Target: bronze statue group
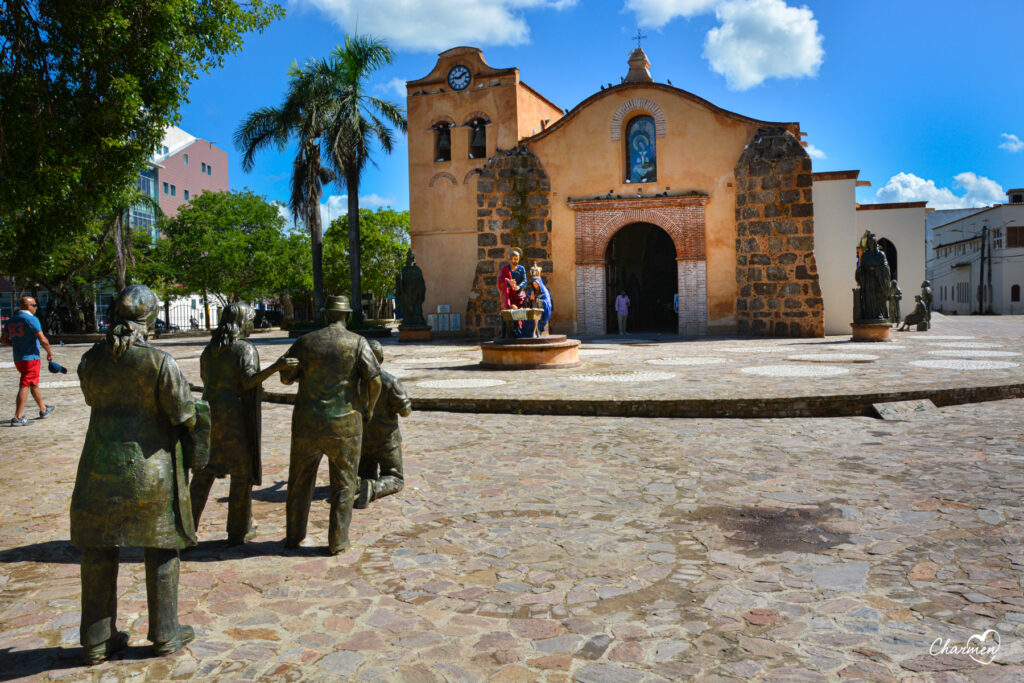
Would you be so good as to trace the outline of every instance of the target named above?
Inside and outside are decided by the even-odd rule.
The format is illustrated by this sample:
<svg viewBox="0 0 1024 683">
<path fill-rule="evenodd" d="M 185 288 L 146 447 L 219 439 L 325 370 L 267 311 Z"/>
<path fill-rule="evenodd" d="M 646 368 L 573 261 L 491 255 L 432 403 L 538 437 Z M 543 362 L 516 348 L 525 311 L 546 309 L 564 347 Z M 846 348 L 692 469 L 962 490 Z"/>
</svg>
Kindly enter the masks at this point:
<svg viewBox="0 0 1024 683">
<path fill-rule="evenodd" d="M 245 339 L 253 328 L 254 311 L 245 303 L 233 303 L 224 309 L 218 327 L 200 359 L 204 400 L 193 400 L 188 383 L 169 354 L 146 343 L 160 304 L 149 288 L 135 284 L 120 292 L 113 307 L 114 321 L 105 339 L 83 355 L 78 371 L 85 400 L 92 410 L 71 504 L 71 542 L 81 549 L 82 610 L 80 634 L 85 664 L 94 664 L 127 647 L 128 634 L 116 629 L 116 591 L 120 547 L 143 547 L 149 612 L 149 639 L 157 656 L 172 653 L 194 639 L 193 628 L 178 623 L 179 552 L 197 544 L 196 531 L 214 479 L 230 476 L 227 530 L 229 544 L 244 544 L 251 531 L 252 487 L 261 483 L 260 414 L 262 383 L 278 371 L 284 384 L 298 383 L 293 418 L 286 510 L 286 547 L 295 548 L 304 540 L 319 462 L 327 455 L 330 479 L 329 553 L 338 554 L 350 547 L 348 533 L 353 510 L 401 490 L 404 482 L 398 416 L 409 416 L 412 404 L 398 379 L 379 368 L 384 356 L 381 345 L 345 329 L 351 311 L 347 297 L 330 297 L 324 313 L 329 325 L 300 337 L 280 359 L 262 371 L 256 347 Z"/>
<path fill-rule="evenodd" d="M 897 281 L 893 278 L 885 253 L 881 250 L 873 233 L 866 230 L 860 241 L 860 253 L 855 275 L 858 288 L 854 290 L 854 323 L 870 323 L 887 322 L 891 325 L 897 325 L 899 330 L 905 330 L 915 324 L 920 332 L 930 329 L 932 294 L 930 283 L 927 279 L 921 283 L 921 295 L 915 295 L 915 309 L 903 319 L 901 326 L 900 305 L 902 293 Z"/>
</svg>

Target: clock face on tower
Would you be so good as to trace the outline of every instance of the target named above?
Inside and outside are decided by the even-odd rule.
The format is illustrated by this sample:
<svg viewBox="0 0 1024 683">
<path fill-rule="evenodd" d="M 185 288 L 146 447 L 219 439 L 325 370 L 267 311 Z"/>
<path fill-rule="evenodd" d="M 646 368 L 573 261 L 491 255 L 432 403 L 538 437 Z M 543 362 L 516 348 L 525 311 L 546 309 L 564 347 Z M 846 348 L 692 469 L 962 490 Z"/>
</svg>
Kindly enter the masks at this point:
<svg viewBox="0 0 1024 683">
<path fill-rule="evenodd" d="M 457 65 L 450 70 L 447 79 L 449 85 L 453 90 L 460 91 L 464 89 L 469 85 L 471 78 L 470 70 L 465 65 Z"/>
</svg>

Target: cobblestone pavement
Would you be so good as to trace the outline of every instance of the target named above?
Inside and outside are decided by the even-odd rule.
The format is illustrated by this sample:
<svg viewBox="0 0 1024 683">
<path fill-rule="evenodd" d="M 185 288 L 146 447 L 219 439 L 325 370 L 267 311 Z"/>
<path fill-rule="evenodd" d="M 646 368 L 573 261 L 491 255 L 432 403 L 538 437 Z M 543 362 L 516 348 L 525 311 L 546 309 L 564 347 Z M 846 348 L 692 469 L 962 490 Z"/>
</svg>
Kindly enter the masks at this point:
<svg viewBox="0 0 1024 683">
<path fill-rule="evenodd" d="M 480 346 L 457 340 L 399 346 L 396 340 L 386 341 L 385 360 L 389 371 L 400 377 L 413 398 L 497 399 L 515 397 L 543 400 L 578 399 L 683 399 L 724 400 L 742 398 L 816 397 L 907 390 L 934 390 L 953 387 L 982 387 L 1024 383 L 1024 316 L 960 317 L 935 314 L 935 326 L 930 332 L 894 332 L 892 343 L 852 343 L 847 336 L 818 339 L 736 339 L 683 340 L 667 336 L 586 338 L 580 350 L 582 365 L 576 368 L 523 371 L 499 371 L 479 369 Z M 195 339 L 154 342 L 179 359 L 181 369 L 194 384 L 201 384 L 198 359 L 206 341 Z M 44 375 L 42 389 L 75 386 L 74 368 L 89 345 L 77 344 L 57 349 L 57 360 L 71 369 L 68 375 Z M 279 333 L 254 336 L 264 363 L 271 363 L 292 342 Z M 12 363 L 0 363 L 0 396 L 13 398 L 17 374 Z M 265 385 L 268 391 L 293 394 L 296 386 L 284 386 L 275 375 Z"/>
<path fill-rule="evenodd" d="M 264 486 L 255 491 L 256 538 L 242 550 L 224 545 L 226 483 L 219 482 L 200 528 L 201 545 L 183 558 L 180 597 L 183 622 L 197 626 L 197 640 L 180 653 L 159 660 L 147 657 L 144 577 L 138 551 L 126 552 L 119 579 L 119 625 L 130 632 L 132 646 L 123 658 L 87 669 L 78 666 L 79 593 L 77 551 L 67 543 L 69 499 L 88 411 L 75 391 L 62 391 L 60 412 L 30 428 L 2 428 L 0 515 L 0 673 L 73 680 L 186 679 L 425 681 L 906 680 L 1024 680 L 1024 513 L 1019 496 L 1024 484 L 1021 399 L 952 407 L 904 423 L 857 418 L 746 420 L 645 419 L 417 413 L 405 421 L 407 488 L 355 515 L 353 550 L 326 558 L 326 472 L 322 472 L 307 547 L 288 552 L 282 547 L 290 408 L 265 407 Z M 936 638 L 961 647 L 991 628 L 1001 640 L 994 663 L 982 665 L 963 655 L 929 655 Z"/>
<path fill-rule="evenodd" d="M 354 514 L 352 550 L 326 557 L 326 468 L 322 470 L 306 546 L 289 552 L 282 547 L 291 407 L 264 406 L 264 485 L 254 492 L 255 539 L 242 549 L 225 546 L 227 483 L 218 481 L 199 530 L 201 544 L 182 559 L 181 620 L 196 627 L 197 641 L 170 657 L 151 659 L 146 648 L 146 598 L 140 551 L 125 551 L 119 579 L 119 626 L 132 636 L 124 657 L 86 669 L 78 665 L 79 554 L 68 542 L 68 506 L 89 413 L 69 373 L 44 392 L 59 408 L 49 419 L 24 428 L 0 427 L 0 678 L 88 680 L 196 679 L 405 681 L 817 681 L 821 680 L 1024 681 L 1024 507 L 1024 400 L 947 407 L 902 423 L 860 418 L 726 420 L 613 418 L 415 413 L 404 422 L 407 489 Z M 993 336 L 980 320 L 964 320 L 962 329 L 942 333 L 1019 350 L 1013 327 Z M 389 347 L 394 356 L 449 353 L 454 346 Z M 930 654 L 930 650 L 994 645 L 995 655 Z M 201 346 L 168 344 L 187 371 Z M 512 388 L 527 391 L 535 373 L 523 373 Z M 57 359 L 68 362 L 75 349 L 64 348 Z M 12 377 L 0 369 L 6 397 Z"/>
</svg>

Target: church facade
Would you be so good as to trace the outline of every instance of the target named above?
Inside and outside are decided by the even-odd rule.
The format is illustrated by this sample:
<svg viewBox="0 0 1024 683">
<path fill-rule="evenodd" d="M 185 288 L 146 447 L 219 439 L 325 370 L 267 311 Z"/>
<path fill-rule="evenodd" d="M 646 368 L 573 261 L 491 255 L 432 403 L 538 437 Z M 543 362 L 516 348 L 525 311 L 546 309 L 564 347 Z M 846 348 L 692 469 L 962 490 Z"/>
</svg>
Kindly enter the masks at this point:
<svg viewBox="0 0 1024 683">
<path fill-rule="evenodd" d="M 689 336 L 736 333 L 777 336 L 821 336 L 824 332 L 824 307 L 815 254 L 813 175 L 798 123 L 762 121 L 726 111 L 686 91 L 653 81 L 644 51 L 633 50 L 623 82 L 599 91 L 566 112 L 521 81 L 517 68 L 490 68 L 477 48 L 461 47 L 442 52 L 430 75 L 408 83 L 410 205 L 413 246 L 427 282 L 426 313 L 445 305 L 462 316 L 465 333 L 492 337 L 500 326 L 496 277 L 512 246 L 521 247 L 525 266 L 540 265 L 554 303 L 552 332 L 590 335 L 610 332 L 615 324 L 614 299 L 623 290 L 631 300 L 630 329 L 670 331 Z"/>
</svg>

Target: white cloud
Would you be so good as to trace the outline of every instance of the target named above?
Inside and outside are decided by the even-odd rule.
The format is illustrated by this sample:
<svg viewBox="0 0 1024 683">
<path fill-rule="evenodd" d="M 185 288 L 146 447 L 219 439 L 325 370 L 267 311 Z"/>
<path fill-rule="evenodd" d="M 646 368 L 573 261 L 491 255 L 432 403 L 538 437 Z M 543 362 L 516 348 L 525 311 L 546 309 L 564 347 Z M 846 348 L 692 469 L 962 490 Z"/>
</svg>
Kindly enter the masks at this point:
<svg viewBox="0 0 1024 683">
<path fill-rule="evenodd" d="M 339 27 L 348 32 L 357 31 L 386 40 L 392 47 L 416 50 L 443 50 L 459 45 L 516 45 L 529 42 L 529 27 L 523 15 L 523 9 L 549 9 L 560 10 L 575 5 L 577 0 L 433 0 L 429 2 L 411 2 L 407 0 L 375 0 L 369 3 L 358 0 L 292 0 L 297 4 L 310 5 L 328 15 Z"/>
<path fill-rule="evenodd" d="M 381 92 L 397 95 L 399 97 L 404 101 L 407 95 L 406 79 L 398 78 L 396 77 L 391 79 L 387 83 L 379 84 L 374 88 Z"/>
<path fill-rule="evenodd" d="M 330 195 L 325 203 L 321 203 L 321 221 L 324 231 L 328 228 L 331 221 L 336 220 L 348 213 L 348 194 L 341 195 Z M 396 203 L 396 199 L 381 196 L 375 193 L 359 196 L 359 203 L 360 209 L 366 208 L 373 209 L 390 206 Z"/>
<path fill-rule="evenodd" d="M 689 17 L 710 12 L 720 0 L 627 0 L 626 9 L 634 12 L 640 26 L 658 28 L 666 24 L 676 17 Z"/>
<path fill-rule="evenodd" d="M 330 226 L 330 222 L 348 214 L 348 194 L 341 195 L 330 195 L 325 202 L 321 202 L 320 206 L 321 224 L 324 231 Z M 360 196 L 360 208 L 375 208 L 391 206 L 397 202 L 394 198 L 383 197 L 375 193 Z M 289 224 L 293 224 L 293 216 L 287 206 L 278 201 L 277 206 L 279 214 L 286 219 Z M 300 225 L 304 222 L 299 220 Z"/>
<path fill-rule="evenodd" d="M 710 62 L 712 70 L 725 76 L 730 88 L 742 90 L 758 85 L 768 78 L 804 77 L 816 75 L 824 56 L 822 45 L 823 38 L 818 32 L 818 25 L 810 9 L 789 7 L 783 0 L 731 0 L 717 5 L 716 16 L 723 25 L 708 31 L 703 56 Z"/>
<path fill-rule="evenodd" d="M 1018 152 L 1024 149 L 1024 142 L 1016 134 L 1004 133 L 1000 136 L 1006 140 L 998 146 L 1000 149 L 1004 149 L 1012 153 Z"/>
<path fill-rule="evenodd" d="M 827 157 L 826 153 L 818 148 L 812 144 L 808 144 L 805 149 L 809 156 L 815 159 L 826 159 Z"/>
<path fill-rule="evenodd" d="M 963 172 L 954 177 L 953 186 L 964 191 L 963 195 L 957 195 L 949 188 L 937 186 L 934 181 L 924 179 L 909 173 L 900 173 L 894 176 L 876 192 L 875 200 L 880 203 L 897 202 L 927 201 L 930 208 L 941 209 L 977 208 L 1005 201 L 1005 192 L 999 184 L 990 179 L 971 172 Z"/>
</svg>

